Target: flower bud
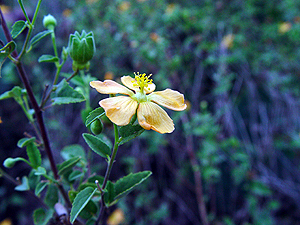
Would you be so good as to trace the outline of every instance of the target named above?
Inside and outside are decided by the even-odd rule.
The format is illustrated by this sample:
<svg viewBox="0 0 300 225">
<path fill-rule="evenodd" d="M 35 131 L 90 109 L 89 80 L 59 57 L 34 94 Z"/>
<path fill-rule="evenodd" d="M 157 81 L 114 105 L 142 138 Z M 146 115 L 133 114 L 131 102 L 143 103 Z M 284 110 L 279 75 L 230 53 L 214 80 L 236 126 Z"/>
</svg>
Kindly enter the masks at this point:
<svg viewBox="0 0 300 225">
<path fill-rule="evenodd" d="M 103 129 L 103 125 L 101 121 L 101 120 L 98 119 L 94 121 L 91 125 L 91 127 L 90 127 L 93 134 L 97 135 L 101 133 Z"/>
<path fill-rule="evenodd" d="M 57 24 L 57 22 L 55 18 L 50 14 L 46 15 L 48 16 L 44 16 L 43 21 L 43 25 L 46 29 L 50 30 L 54 30 L 54 29 Z"/>
<path fill-rule="evenodd" d="M 83 30 L 81 36 L 77 31 L 73 34 L 70 35 L 69 40 L 68 49 L 71 59 L 72 57 L 73 63 L 73 68 L 74 70 L 87 68 L 88 70 L 89 68 L 89 62 L 92 58 L 95 52 L 95 46 L 94 37 L 92 32 L 87 33 Z"/>
<path fill-rule="evenodd" d="M 12 158 L 8 158 L 3 162 L 3 166 L 7 168 L 12 168 L 15 164 L 16 160 Z"/>
</svg>

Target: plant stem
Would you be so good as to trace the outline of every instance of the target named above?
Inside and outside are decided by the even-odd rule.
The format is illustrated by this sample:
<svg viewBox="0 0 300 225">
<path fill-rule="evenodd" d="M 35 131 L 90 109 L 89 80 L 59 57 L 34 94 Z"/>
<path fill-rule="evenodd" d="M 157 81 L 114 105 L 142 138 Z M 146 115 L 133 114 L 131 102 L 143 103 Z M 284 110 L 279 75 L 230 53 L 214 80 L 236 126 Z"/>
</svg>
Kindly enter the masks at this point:
<svg viewBox="0 0 300 225">
<path fill-rule="evenodd" d="M 108 163 L 108 165 L 104 179 L 101 189 L 104 190 L 105 190 L 112 168 L 118 150 L 119 144 L 119 138 L 118 129 L 116 124 L 112 124 L 114 125 L 114 132 L 115 138 L 113 150 L 111 158 Z M 100 224 L 103 218 L 104 214 L 105 207 L 104 198 L 104 193 L 102 193 L 101 196 L 101 207 L 99 215 L 97 220 L 95 224 L 96 225 Z"/>
<path fill-rule="evenodd" d="M 29 82 L 28 77 L 22 64 L 20 61 L 20 57 L 14 62 L 17 68 L 17 70 L 22 81 L 24 85 L 33 108 L 35 112 L 35 114 L 37 121 L 41 134 L 43 140 L 44 148 L 50 162 L 51 169 L 53 173 L 56 180 L 60 180 L 60 178 L 58 174 L 58 171 L 56 166 L 48 137 L 48 136 L 43 118 L 42 111 L 37 102 L 32 90 L 31 86 Z M 3 15 L 1 8 L 0 7 L 0 12 L 2 25 L 5 36 L 8 42 L 12 41 L 12 37 L 11 36 Z M 71 203 L 69 199 L 67 194 L 63 188 L 61 184 L 58 184 L 58 187 L 68 207 L 71 207 Z M 18 54 L 16 50 L 15 51 L 11 53 L 13 57 L 17 57 Z M 38 5 L 35 14 L 35 18 L 39 7 Z M 40 0 L 38 4 L 40 4 Z"/>
</svg>

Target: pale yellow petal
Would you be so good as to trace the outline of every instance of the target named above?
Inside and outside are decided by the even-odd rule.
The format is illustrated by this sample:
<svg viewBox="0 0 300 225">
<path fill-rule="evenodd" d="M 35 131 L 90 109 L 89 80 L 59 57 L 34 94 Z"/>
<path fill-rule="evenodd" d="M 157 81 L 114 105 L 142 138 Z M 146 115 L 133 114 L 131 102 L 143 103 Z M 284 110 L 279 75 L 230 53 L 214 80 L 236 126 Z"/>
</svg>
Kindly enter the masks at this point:
<svg viewBox="0 0 300 225">
<path fill-rule="evenodd" d="M 130 121 L 132 117 L 136 112 L 136 111 L 138 104 L 137 102 L 129 97 L 125 96 L 116 96 L 118 97 L 113 97 L 102 100 L 99 103 L 101 107 L 105 110 L 106 114 L 106 115 L 111 121 L 117 125 L 122 126 L 127 125 Z"/>
<path fill-rule="evenodd" d="M 175 128 L 172 120 L 164 110 L 159 106 L 155 103 L 151 102 L 142 102 L 144 103 L 140 103 L 137 112 L 137 116 L 139 124 L 144 128 L 144 129 L 149 130 L 151 129 L 160 133 L 172 133 Z"/>
<path fill-rule="evenodd" d="M 105 80 L 104 82 L 100 81 L 92 81 L 90 82 L 90 86 L 94 88 L 99 92 L 103 94 L 119 94 L 131 95 L 135 94 L 124 86 L 114 81 L 110 80 Z"/>
<path fill-rule="evenodd" d="M 176 91 L 169 89 L 165 89 L 167 90 L 154 92 L 149 95 L 148 94 L 148 99 L 160 105 L 175 111 L 181 111 L 185 109 L 186 109 L 187 105 L 184 102 L 184 95 Z"/>
<path fill-rule="evenodd" d="M 121 77 L 121 80 L 124 85 L 130 89 L 135 91 L 136 93 L 140 90 L 138 86 L 134 86 L 133 84 L 135 83 L 135 79 L 129 76 L 125 76 Z M 150 84 L 148 84 L 148 88 L 147 86 L 144 90 L 146 94 L 150 93 L 154 91 L 156 87 L 154 83 Z"/>
<path fill-rule="evenodd" d="M 139 87 L 134 86 L 133 84 L 135 81 L 135 79 L 129 76 L 122 76 L 121 78 L 121 82 L 127 87 L 130 89 L 135 91 L 135 92 L 139 91 Z"/>
</svg>

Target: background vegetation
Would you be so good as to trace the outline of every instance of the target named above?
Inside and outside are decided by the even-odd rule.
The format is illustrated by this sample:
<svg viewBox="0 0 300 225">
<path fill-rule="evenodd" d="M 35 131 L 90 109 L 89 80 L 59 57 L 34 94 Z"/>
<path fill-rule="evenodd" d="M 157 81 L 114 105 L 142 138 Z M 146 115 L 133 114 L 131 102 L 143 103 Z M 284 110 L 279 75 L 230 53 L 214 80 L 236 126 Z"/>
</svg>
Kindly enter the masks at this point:
<svg viewBox="0 0 300 225">
<path fill-rule="evenodd" d="M 67 45 L 69 34 L 83 30 L 94 32 L 96 43 L 96 54 L 91 63 L 90 74 L 100 80 L 111 78 L 117 80 L 124 75 L 131 74 L 135 71 L 151 73 L 158 90 L 169 87 L 185 94 L 188 110 L 181 112 L 169 112 L 174 120 L 176 129 L 172 134 L 162 135 L 153 131 L 145 132 L 133 142 L 121 147 L 112 174 L 112 180 L 133 171 L 150 170 L 154 173 L 147 182 L 120 202 L 111 212 L 118 208 L 126 214 L 124 224 L 201 224 L 199 209 L 199 186 L 203 187 L 203 193 L 210 224 L 298 224 L 300 219 L 300 174 L 299 169 L 300 127 L 300 77 L 300 47 L 300 2 L 289 0 L 276 1 L 254 0 L 204 0 L 200 1 L 184 0 L 171 1 L 163 0 L 113 0 L 109 1 L 93 0 L 70 0 L 50 1 L 44 0 L 39 14 L 40 22 L 36 27 L 37 32 L 42 26 L 42 17 L 49 13 L 56 17 L 58 24 L 56 31 L 59 49 Z M 71 144 L 81 144 L 87 148 L 81 135 L 86 130 L 79 113 L 85 103 L 51 108 L 44 113 L 57 162 L 63 161 L 59 153 L 64 146 Z M 0 137 L 1 163 L 8 157 L 16 157 L 23 154 L 16 146 L 18 140 L 31 129 L 18 105 L 12 99 L 0 102 Z M 14 185 L 8 180 L 0 179 L 0 222 L 9 217 L 16 224 L 32 224 L 31 212 L 40 204 L 28 194 L 14 191 Z M 49 40 L 37 46 L 25 59 L 31 81 L 36 84 L 36 93 L 43 93 L 39 89 L 50 82 L 54 69 L 43 70 L 49 64 L 40 64 L 36 61 L 40 55 L 52 53 L 51 45 Z M 5 63 L 2 69 L 0 94 L 21 83 L 12 63 Z M 1 1 L 1 6 L 10 25 L 18 19 L 23 19 L 17 1 Z M 9 170 L 4 170 L 14 178 L 30 173 L 30 168 L 21 163 Z M 104 174 L 105 161 L 95 155 L 91 169 L 98 174 Z M 101 96 L 93 90 L 91 99 L 93 106 L 97 107 Z M 29 16 L 36 0 L 23 1 L 27 6 Z M 113 134 L 113 127 L 106 121 L 105 132 Z M 71 61 L 67 61 L 65 69 L 71 68 Z M 198 180 L 200 175 L 202 183 Z"/>
</svg>

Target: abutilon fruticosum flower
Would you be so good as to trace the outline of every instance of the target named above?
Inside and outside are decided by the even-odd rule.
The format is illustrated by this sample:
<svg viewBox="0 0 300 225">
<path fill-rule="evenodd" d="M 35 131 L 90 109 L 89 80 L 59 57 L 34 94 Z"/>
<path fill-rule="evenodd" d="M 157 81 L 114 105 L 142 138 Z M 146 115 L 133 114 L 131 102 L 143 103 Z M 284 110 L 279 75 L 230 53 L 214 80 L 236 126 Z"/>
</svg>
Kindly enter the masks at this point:
<svg viewBox="0 0 300 225">
<path fill-rule="evenodd" d="M 152 79 L 149 79 L 150 75 L 135 73 L 135 78 L 128 76 L 121 77 L 121 81 L 125 86 L 111 80 L 105 80 L 104 82 L 98 81 L 94 81 L 90 82 L 90 86 L 94 88 L 99 92 L 103 94 L 123 94 L 123 95 L 104 99 L 99 102 L 100 106 L 105 110 L 106 115 L 111 121 L 117 125 L 122 126 L 129 124 L 132 117 L 136 112 L 139 125 L 147 130 L 151 129 L 160 133 L 171 133 L 174 129 L 174 125 L 172 120 L 164 110 L 158 105 L 160 105 L 172 110 L 179 111 L 186 109 L 186 105 L 184 102 L 184 95 L 176 91 L 169 89 L 154 92 L 156 85 L 152 83 Z"/>
</svg>

